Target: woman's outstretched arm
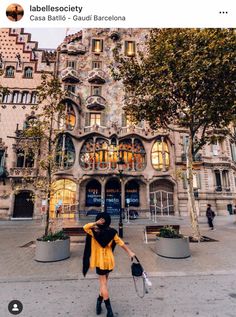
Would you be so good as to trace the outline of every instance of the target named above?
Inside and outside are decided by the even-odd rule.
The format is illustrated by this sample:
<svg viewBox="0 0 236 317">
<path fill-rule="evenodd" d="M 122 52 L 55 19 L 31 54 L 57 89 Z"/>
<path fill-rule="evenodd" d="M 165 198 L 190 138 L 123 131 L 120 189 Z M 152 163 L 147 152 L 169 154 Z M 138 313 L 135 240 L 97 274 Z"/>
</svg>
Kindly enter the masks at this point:
<svg viewBox="0 0 236 317">
<path fill-rule="evenodd" d="M 130 248 L 129 249 L 127 245 L 123 244 L 121 247 L 126 251 L 131 258 L 135 256 L 135 254 Z"/>
</svg>

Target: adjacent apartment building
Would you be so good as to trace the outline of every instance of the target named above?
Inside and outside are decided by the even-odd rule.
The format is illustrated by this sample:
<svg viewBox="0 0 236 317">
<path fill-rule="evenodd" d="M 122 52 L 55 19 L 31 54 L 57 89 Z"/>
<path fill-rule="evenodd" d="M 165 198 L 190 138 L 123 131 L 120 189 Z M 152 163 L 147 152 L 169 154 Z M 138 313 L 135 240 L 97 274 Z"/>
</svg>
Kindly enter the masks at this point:
<svg viewBox="0 0 236 317">
<path fill-rule="evenodd" d="M 185 172 L 186 168 L 186 151 L 188 139 L 186 131 L 180 128 L 175 131 L 160 130 L 156 131 L 151 130 L 145 121 L 135 124 L 124 114 L 124 95 L 122 83 L 114 80 L 111 74 L 110 66 L 114 62 L 113 51 L 116 48 L 128 58 L 134 56 L 144 45 L 148 35 L 148 29 L 85 29 L 75 34 L 67 36 L 56 50 L 44 50 L 38 48 L 38 43 L 31 41 L 31 36 L 22 29 L 0 29 L 0 84 L 9 89 L 10 93 L 1 95 L 0 106 L 0 219 L 23 218 L 40 218 L 43 210 L 42 201 L 29 199 L 34 188 L 24 182 L 24 176 L 37 174 L 37 158 L 32 159 L 29 153 L 23 153 L 19 143 L 19 133 L 35 115 L 30 107 L 37 102 L 36 87 L 40 84 L 42 72 L 54 73 L 60 78 L 63 89 L 67 91 L 67 96 L 62 101 L 66 106 L 66 119 L 58 122 L 63 129 L 57 144 L 61 157 L 57 156 L 58 170 L 54 176 L 54 193 L 50 203 L 51 217 L 55 216 L 56 207 L 61 206 L 64 213 L 72 217 L 75 211 L 81 210 L 92 213 L 99 210 L 106 211 L 112 214 L 118 214 L 121 207 L 146 212 L 155 211 L 160 215 L 188 215 L 188 209 Z M 206 146 L 194 159 L 194 180 L 195 196 L 199 214 L 204 215 L 207 203 L 211 203 L 218 214 L 226 214 L 231 212 L 236 201 L 236 147 L 229 138 Z M 123 159 L 124 163 L 121 179 L 118 167 L 119 158 Z M 21 190 L 17 189 L 17 184 L 21 184 Z"/>
</svg>

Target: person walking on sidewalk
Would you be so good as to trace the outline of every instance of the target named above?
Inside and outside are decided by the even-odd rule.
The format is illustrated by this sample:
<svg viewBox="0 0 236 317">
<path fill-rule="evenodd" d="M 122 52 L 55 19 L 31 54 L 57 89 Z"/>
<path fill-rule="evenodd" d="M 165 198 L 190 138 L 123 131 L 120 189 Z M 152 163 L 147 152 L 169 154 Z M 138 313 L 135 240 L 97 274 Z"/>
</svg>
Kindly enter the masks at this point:
<svg viewBox="0 0 236 317">
<path fill-rule="evenodd" d="M 213 230 L 214 230 L 214 228 L 213 221 L 215 216 L 215 212 L 212 210 L 211 205 L 212 204 L 207 204 L 206 216 L 208 220 L 208 224 L 210 229 Z"/>
<path fill-rule="evenodd" d="M 135 256 L 135 253 L 130 250 L 125 244 L 123 240 L 119 237 L 115 229 L 110 227 L 111 219 L 110 215 L 105 212 L 97 214 L 95 222 L 86 224 L 83 228 L 87 234 L 84 252 L 83 261 L 83 273 L 85 277 L 89 268 L 96 268 L 96 272 L 98 276 L 99 280 L 100 290 L 99 295 L 97 299 L 96 310 L 97 315 L 101 314 L 102 308 L 102 301 L 104 300 L 107 311 L 107 317 L 114 317 L 110 301 L 108 289 L 108 283 L 109 273 L 114 269 L 115 263 L 113 252 L 116 245 L 117 244 L 124 249 L 131 258 Z"/>
</svg>

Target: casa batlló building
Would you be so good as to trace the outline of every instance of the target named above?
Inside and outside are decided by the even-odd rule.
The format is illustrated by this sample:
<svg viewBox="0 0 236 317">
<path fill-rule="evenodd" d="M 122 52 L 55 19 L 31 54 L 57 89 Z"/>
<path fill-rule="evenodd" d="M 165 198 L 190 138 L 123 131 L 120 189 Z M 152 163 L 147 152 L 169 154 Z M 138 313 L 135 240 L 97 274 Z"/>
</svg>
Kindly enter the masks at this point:
<svg viewBox="0 0 236 317">
<path fill-rule="evenodd" d="M 66 117 L 59 121 L 63 131 L 58 140 L 57 146 L 59 155 L 55 158 L 59 167 L 54 176 L 54 193 L 50 203 L 51 216 L 54 217 L 56 208 L 61 205 L 62 212 L 73 219 L 75 211 L 93 212 L 102 210 L 117 215 L 121 207 L 147 213 L 155 210 L 160 215 L 188 215 L 188 207 L 185 175 L 186 151 L 188 139 L 186 131 L 180 128 L 177 132 L 162 130 L 152 131 L 145 121 L 134 125 L 124 112 L 124 94 L 121 82 L 114 81 L 111 75 L 110 66 L 114 62 L 113 49 L 118 48 L 120 52 L 129 58 L 137 54 L 147 39 L 148 29 L 87 29 L 66 37 L 56 50 L 42 50 L 38 48 L 38 43 L 31 41 L 31 36 L 22 29 L 0 29 L 0 84 L 10 90 L 9 94 L 2 93 L 0 104 L 0 219 L 25 218 L 41 218 L 42 201 L 30 199 L 33 189 L 27 184 L 20 190 L 15 190 L 17 184 L 22 184 L 26 174 L 32 177 L 37 173 L 37 158 L 22 150 L 19 143 L 19 134 L 35 116 L 31 106 L 37 103 L 36 87 L 40 84 L 42 72 L 55 73 L 60 78 L 63 89 L 67 91 L 67 97 L 62 101 L 66 106 Z M 235 144 L 226 139 L 207 146 L 194 158 L 194 180 L 195 196 L 199 214 L 205 215 L 206 203 L 211 203 L 214 210 L 219 214 L 226 214 L 231 211 L 236 201 L 236 151 Z M 124 162 L 121 180 L 117 163 L 122 158 Z"/>
</svg>

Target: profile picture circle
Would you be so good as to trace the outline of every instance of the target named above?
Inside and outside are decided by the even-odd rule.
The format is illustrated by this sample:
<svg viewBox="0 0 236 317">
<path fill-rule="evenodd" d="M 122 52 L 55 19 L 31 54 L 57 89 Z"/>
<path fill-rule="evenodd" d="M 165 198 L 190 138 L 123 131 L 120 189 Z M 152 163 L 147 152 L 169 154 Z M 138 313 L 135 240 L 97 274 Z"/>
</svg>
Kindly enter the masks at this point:
<svg viewBox="0 0 236 317">
<path fill-rule="evenodd" d="M 13 3 L 9 5 L 6 10 L 6 14 L 7 18 L 11 21 L 16 22 L 22 19 L 22 18 L 24 14 L 24 10 L 22 6 L 16 3 Z"/>
</svg>

